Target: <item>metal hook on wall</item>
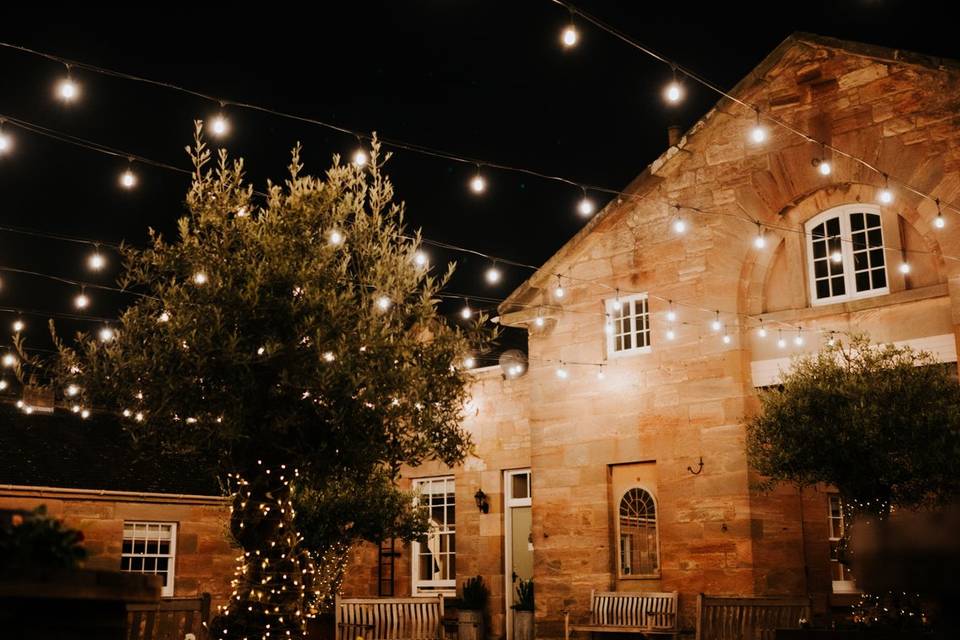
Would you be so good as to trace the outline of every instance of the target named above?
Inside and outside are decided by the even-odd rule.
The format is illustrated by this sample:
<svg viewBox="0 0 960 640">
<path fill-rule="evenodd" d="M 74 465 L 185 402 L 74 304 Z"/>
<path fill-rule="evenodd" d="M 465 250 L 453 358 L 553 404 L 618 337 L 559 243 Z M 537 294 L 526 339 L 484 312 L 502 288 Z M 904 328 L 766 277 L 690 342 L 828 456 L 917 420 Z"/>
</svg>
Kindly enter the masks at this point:
<svg viewBox="0 0 960 640">
<path fill-rule="evenodd" d="M 704 465 L 702 455 L 699 460 L 698 467 L 695 472 L 691 466 L 686 467 L 688 472 L 693 475 L 699 475 L 702 471 Z"/>
</svg>

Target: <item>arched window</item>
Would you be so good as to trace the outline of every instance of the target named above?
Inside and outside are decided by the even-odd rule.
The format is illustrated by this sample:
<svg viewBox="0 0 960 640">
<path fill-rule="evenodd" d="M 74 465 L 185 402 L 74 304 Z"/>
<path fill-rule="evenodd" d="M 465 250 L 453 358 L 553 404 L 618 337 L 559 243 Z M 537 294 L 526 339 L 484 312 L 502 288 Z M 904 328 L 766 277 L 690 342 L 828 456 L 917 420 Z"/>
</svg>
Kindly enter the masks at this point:
<svg viewBox="0 0 960 640">
<path fill-rule="evenodd" d="M 841 205 L 822 213 L 807 222 L 805 226 L 808 263 L 808 272 L 811 300 L 816 305 L 888 293 L 888 286 L 880 210 L 874 205 Z"/>
<path fill-rule="evenodd" d="M 653 496 L 647 490 L 637 487 L 633 487 L 625 492 L 619 503 L 618 514 L 619 554 L 619 569 L 620 577 L 640 577 L 653 576 L 659 574 L 659 563 L 656 506 Z"/>
</svg>

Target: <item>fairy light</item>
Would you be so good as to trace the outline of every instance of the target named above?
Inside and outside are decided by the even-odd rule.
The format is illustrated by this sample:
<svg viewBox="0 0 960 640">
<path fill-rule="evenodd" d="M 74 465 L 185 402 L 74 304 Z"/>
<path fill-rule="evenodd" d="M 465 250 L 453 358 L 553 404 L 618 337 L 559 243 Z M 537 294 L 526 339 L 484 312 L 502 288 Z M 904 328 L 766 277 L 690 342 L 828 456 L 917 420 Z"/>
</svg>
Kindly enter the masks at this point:
<svg viewBox="0 0 960 640">
<path fill-rule="evenodd" d="M 469 305 L 468 300 L 465 300 L 464 307 L 461 309 L 460 314 L 463 319 L 471 319 L 473 312 Z"/>
<path fill-rule="evenodd" d="M 20 319 L 14 321 L 12 327 L 14 332 L 19 333 L 23 331 L 25 327 L 25 323 Z"/>
<path fill-rule="evenodd" d="M 564 366 L 562 362 L 561 362 L 560 366 L 555 370 L 555 374 L 557 378 L 565 380 L 570 376 L 567 370 Z"/>
<path fill-rule="evenodd" d="M 905 274 L 909 274 L 911 270 L 911 265 L 907 262 L 903 262 L 899 265 L 898 269 L 900 273 Z"/>
<path fill-rule="evenodd" d="M 66 387 L 65 393 L 69 397 L 74 397 L 78 395 L 80 390 L 77 384 L 71 384 Z"/>
<path fill-rule="evenodd" d="M 342 232 L 337 229 L 332 229 L 328 235 L 328 240 L 329 244 L 334 246 L 338 246 L 342 244 L 344 240 L 344 236 Z"/>
<path fill-rule="evenodd" d="M 13 140 L 11 136 L 2 130 L 2 121 L 0 121 L 0 156 L 12 150 L 13 146 Z"/>
<path fill-rule="evenodd" d="M 767 129 L 761 124 L 760 115 L 760 109 L 755 109 L 756 118 L 754 126 L 750 129 L 750 140 L 755 144 L 761 144 L 765 142 L 767 138 Z"/>
<path fill-rule="evenodd" d="M 465 368 L 470 369 L 474 368 L 476 365 L 476 359 L 472 356 L 468 356 L 463 359 L 463 364 Z"/>
<path fill-rule="evenodd" d="M 170 318 L 170 314 L 167 311 L 163 311 L 158 317 L 158 321 L 162 323 L 164 323 L 169 322 Z"/>
<path fill-rule="evenodd" d="M 577 206 L 577 209 L 581 216 L 587 217 L 594 213 L 595 209 L 595 205 L 591 199 L 587 197 L 586 190 L 584 190 L 583 195 Z"/>
<path fill-rule="evenodd" d="M 490 284 L 496 284 L 500 282 L 502 276 L 501 272 L 497 267 L 495 262 L 485 271 L 485 277 L 486 281 Z"/>
<path fill-rule="evenodd" d="M 562 285 L 561 277 L 559 274 L 557 277 L 557 284 L 553 291 L 554 298 L 562 299 L 565 295 L 565 291 Z"/>
<path fill-rule="evenodd" d="M 732 342 L 732 338 L 730 334 L 725 330 L 723 335 L 722 340 L 724 344 L 729 344 Z"/>
<path fill-rule="evenodd" d="M 414 263 L 417 267 L 424 268 L 429 265 L 429 259 L 426 253 L 421 250 L 415 252 L 413 259 Z"/>
<path fill-rule="evenodd" d="M 211 120 L 211 132 L 217 137 L 223 137 L 229 132 L 230 126 L 228 119 L 221 113 L 219 113 Z"/>
<path fill-rule="evenodd" d="M 472 192 L 476 194 L 482 194 L 486 190 L 487 184 L 485 179 L 481 173 L 478 165 L 475 175 L 470 179 L 469 185 Z"/>
<path fill-rule="evenodd" d="M 796 335 L 793 341 L 795 346 L 802 346 L 804 343 L 804 339 L 802 333 L 802 329 L 798 326 Z"/>
<path fill-rule="evenodd" d="M 71 102 L 79 96 L 79 87 L 77 83 L 73 81 L 70 75 L 70 70 L 68 66 L 67 72 L 67 76 L 59 81 L 56 87 L 56 93 L 58 97 L 66 103 Z"/>
<path fill-rule="evenodd" d="M 942 214 L 940 199 L 936 197 L 937 212 L 937 216 L 934 221 L 934 228 L 941 229 L 945 227 L 945 220 Z"/>
<path fill-rule="evenodd" d="M 88 307 L 90 302 L 82 287 L 80 292 L 74 299 L 74 304 L 77 309 L 84 309 Z"/>
<path fill-rule="evenodd" d="M 6 379 L 0 379 L 0 391 L 6 390 L 8 387 L 8 383 Z"/>
<path fill-rule="evenodd" d="M 86 419 L 90 417 L 91 413 L 88 409 L 85 408 L 80 411 L 80 415 L 82 419 Z"/>
<path fill-rule="evenodd" d="M 722 329 L 722 324 L 720 318 L 719 309 L 715 313 L 715 317 L 710 326 L 712 331 L 717 332 Z"/>
<path fill-rule="evenodd" d="M 834 263 L 838 263 L 842 262 L 842 253 L 838 250 L 831 253 L 831 259 Z"/>
<path fill-rule="evenodd" d="M 753 243 L 755 248 L 762 249 L 766 246 L 766 242 L 762 225 L 758 221 L 757 226 L 757 234 L 754 239 Z"/>
<path fill-rule="evenodd" d="M 376 305 L 379 310 L 384 311 L 388 310 L 392 304 L 391 299 L 385 295 L 380 295 L 376 300 Z"/>
<path fill-rule="evenodd" d="M 121 175 L 119 180 L 122 187 L 126 189 L 131 189 L 136 186 L 137 182 L 137 178 L 135 173 L 128 167 Z"/>
<path fill-rule="evenodd" d="M 561 34 L 561 42 L 565 48 L 570 48 L 576 45 L 579 39 L 579 34 L 574 24 L 574 19 L 573 14 L 571 11 L 569 24 L 564 29 Z"/>
<path fill-rule="evenodd" d="M 761 318 L 760 323 L 760 325 L 757 331 L 757 335 L 761 338 L 766 338 L 768 334 L 766 327 L 763 325 L 763 321 Z"/>
<path fill-rule="evenodd" d="M 782 329 L 781 329 L 779 330 L 778 331 L 778 339 L 777 344 L 778 348 L 782 349 L 786 347 L 786 341 L 783 337 L 782 333 Z"/>
<path fill-rule="evenodd" d="M 105 267 L 106 261 L 105 257 L 97 250 L 92 254 L 90 255 L 87 262 L 88 266 L 91 270 L 98 271 Z"/>
<path fill-rule="evenodd" d="M 2 361 L 2 366 L 10 368 L 15 367 L 18 362 L 16 356 L 12 353 L 8 352 L 3 355 Z"/>
<path fill-rule="evenodd" d="M 676 333 L 674 329 L 672 327 L 667 330 L 665 335 L 666 335 L 667 340 L 673 341 L 676 337 Z"/>
<path fill-rule="evenodd" d="M 678 317 L 676 310 L 675 311 L 673 300 L 668 300 L 669 307 L 666 316 L 668 322 L 675 322 Z"/>
<path fill-rule="evenodd" d="M 366 151 L 361 147 L 356 150 L 352 156 L 352 162 L 355 166 L 360 167 L 365 167 L 369 160 L 369 157 Z"/>
<path fill-rule="evenodd" d="M 108 342 L 115 337 L 115 333 L 110 327 L 106 327 L 101 328 L 98 334 L 101 341 L 104 342 Z"/>
<path fill-rule="evenodd" d="M 677 104 L 684 98 L 684 91 L 683 87 L 677 78 L 676 67 L 675 65 L 673 68 L 673 77 L 670 83 L 668 83 L 664 90 L 663 94 L 666 101 L 671 104 Z"/>
<path fill-rule="evenodd" d="M 884 180 L 884 187 L 879 191 L 878 196 L 879 201 L 883 204 L 889 204 L 893 202 L 894 198 L 893 193 L 889 187 L 889 178 L 887 174 L 883 174 Z"/>
<path fill-rule="evenodd" d="M 205 285 L 208 281 L 208 277 L 206 273 L 202 271 L 198 271 L 193 275 L 192 279 L 195 285 Z"/>
</svg>

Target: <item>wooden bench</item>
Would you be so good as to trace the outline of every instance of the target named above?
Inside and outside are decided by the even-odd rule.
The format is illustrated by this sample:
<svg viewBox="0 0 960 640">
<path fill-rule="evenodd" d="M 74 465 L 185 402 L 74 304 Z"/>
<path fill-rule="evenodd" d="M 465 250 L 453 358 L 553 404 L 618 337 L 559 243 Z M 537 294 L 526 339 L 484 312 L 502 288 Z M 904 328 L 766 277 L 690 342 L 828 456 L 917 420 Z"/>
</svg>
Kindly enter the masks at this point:
<svg viewBox="0 0 960 640">
<path fill-rule="evenodd" d="M 205 593 L 198 597 L 188 597 L 166 598 L 155 604 L 127 604 L 127 627 L 126 636 L 127 640 L 183 640 L 187 634 L 193 634 L 197 640 L 202 640 L 208 637 L 205 624 L 209 622 L 210 612 L 210 594 Z"/>
<path fill-rule="evenodd" d="M 366 640 L 439 640 L 443 638 L 443 622 L 444 612 L 443 595 L 435 597 L 385 598 L 336 598 L 335 605 L 336 640 L 355 640 L 360 637 Z"/>
<path fill-rule="evenodd" d="M 768 640 L 773 638 L 776 629 L 791 629 L 800 628 L 802 621 L 809 620 L 811 613 L 811 604 L 809 597 L 766 597 L 710 596 L 699 593 L 697 601 L 697 617 L 696 640 Z"/>
<path fill-rule="evenodd" d="M 675 638 L 678 632 L 677 619 L 677 608 L 678 596 L 677 592 L 601 592 L 591 591 L 591 616 L 589 624 L 571 625 L 568 611 L 564 611 L 564 626 L 565 640 L 569 640 L 571 631 L 578 631 L 616 633 L 636 633 L 646 635 L 669 635 Z"/>
</svg>

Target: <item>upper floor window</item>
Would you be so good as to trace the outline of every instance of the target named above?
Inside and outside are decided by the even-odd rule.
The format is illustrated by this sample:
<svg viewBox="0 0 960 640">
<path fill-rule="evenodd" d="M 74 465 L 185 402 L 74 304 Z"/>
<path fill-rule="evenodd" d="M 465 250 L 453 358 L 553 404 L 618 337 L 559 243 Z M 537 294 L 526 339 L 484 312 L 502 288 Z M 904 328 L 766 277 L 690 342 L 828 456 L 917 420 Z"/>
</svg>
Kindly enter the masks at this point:
<svg viewBox="0 0 960 640">
<path fill-rule="evenodd" d="M 618 508 L 619 568 L 620 577 L 643 577 L 657 575 L 659 568 L 656 507 L 653 496 L 643 488 L 634 487 L 627 490 L 621 498 Z"/>
<path fill-rule="evenodd" d="M 429 529 L 423 539 L 412 544 L 413 595 L 442 592 L 454 593 L 456 585 L 455 486 L 453 476 L 417 479 L 412 484 L 418 495 L 417 502 L 428 509 Z"/>
<path fill-rule="evenodd" d="M 857 590 L 848 566 L 841 561 L 840 550 L 846 527 L 842 498 L 839 494 L 829 494 L 829 534 L 832 588 L 833 592 L 849 592 Z"/>
<path fill-rule="evenodd" d="M 811 299 L 814 305 L 888 293 L 888 287 L 880 209 L 874 206 L 857 204 L 837 207 L 820 214 L 805 224 Z"/>
<path fill-rule="evenodd" d="M 121 559 L 121 570 L 125 571 L 159 575 L 162 579 L 162 597 L 172 597 L 174 593 L 174 572 L 176 549 L 176 523 L 162 522 L 124 522 Z"/>
<path fill-rule="evenodd" d="M 645 293 L 606 300 L 606 329 L 608 346 L 607 353 L 611 356 L 623 354 L 650 351 L 650 322 L 648 306 L 648 297 Z"/>
</svg>

